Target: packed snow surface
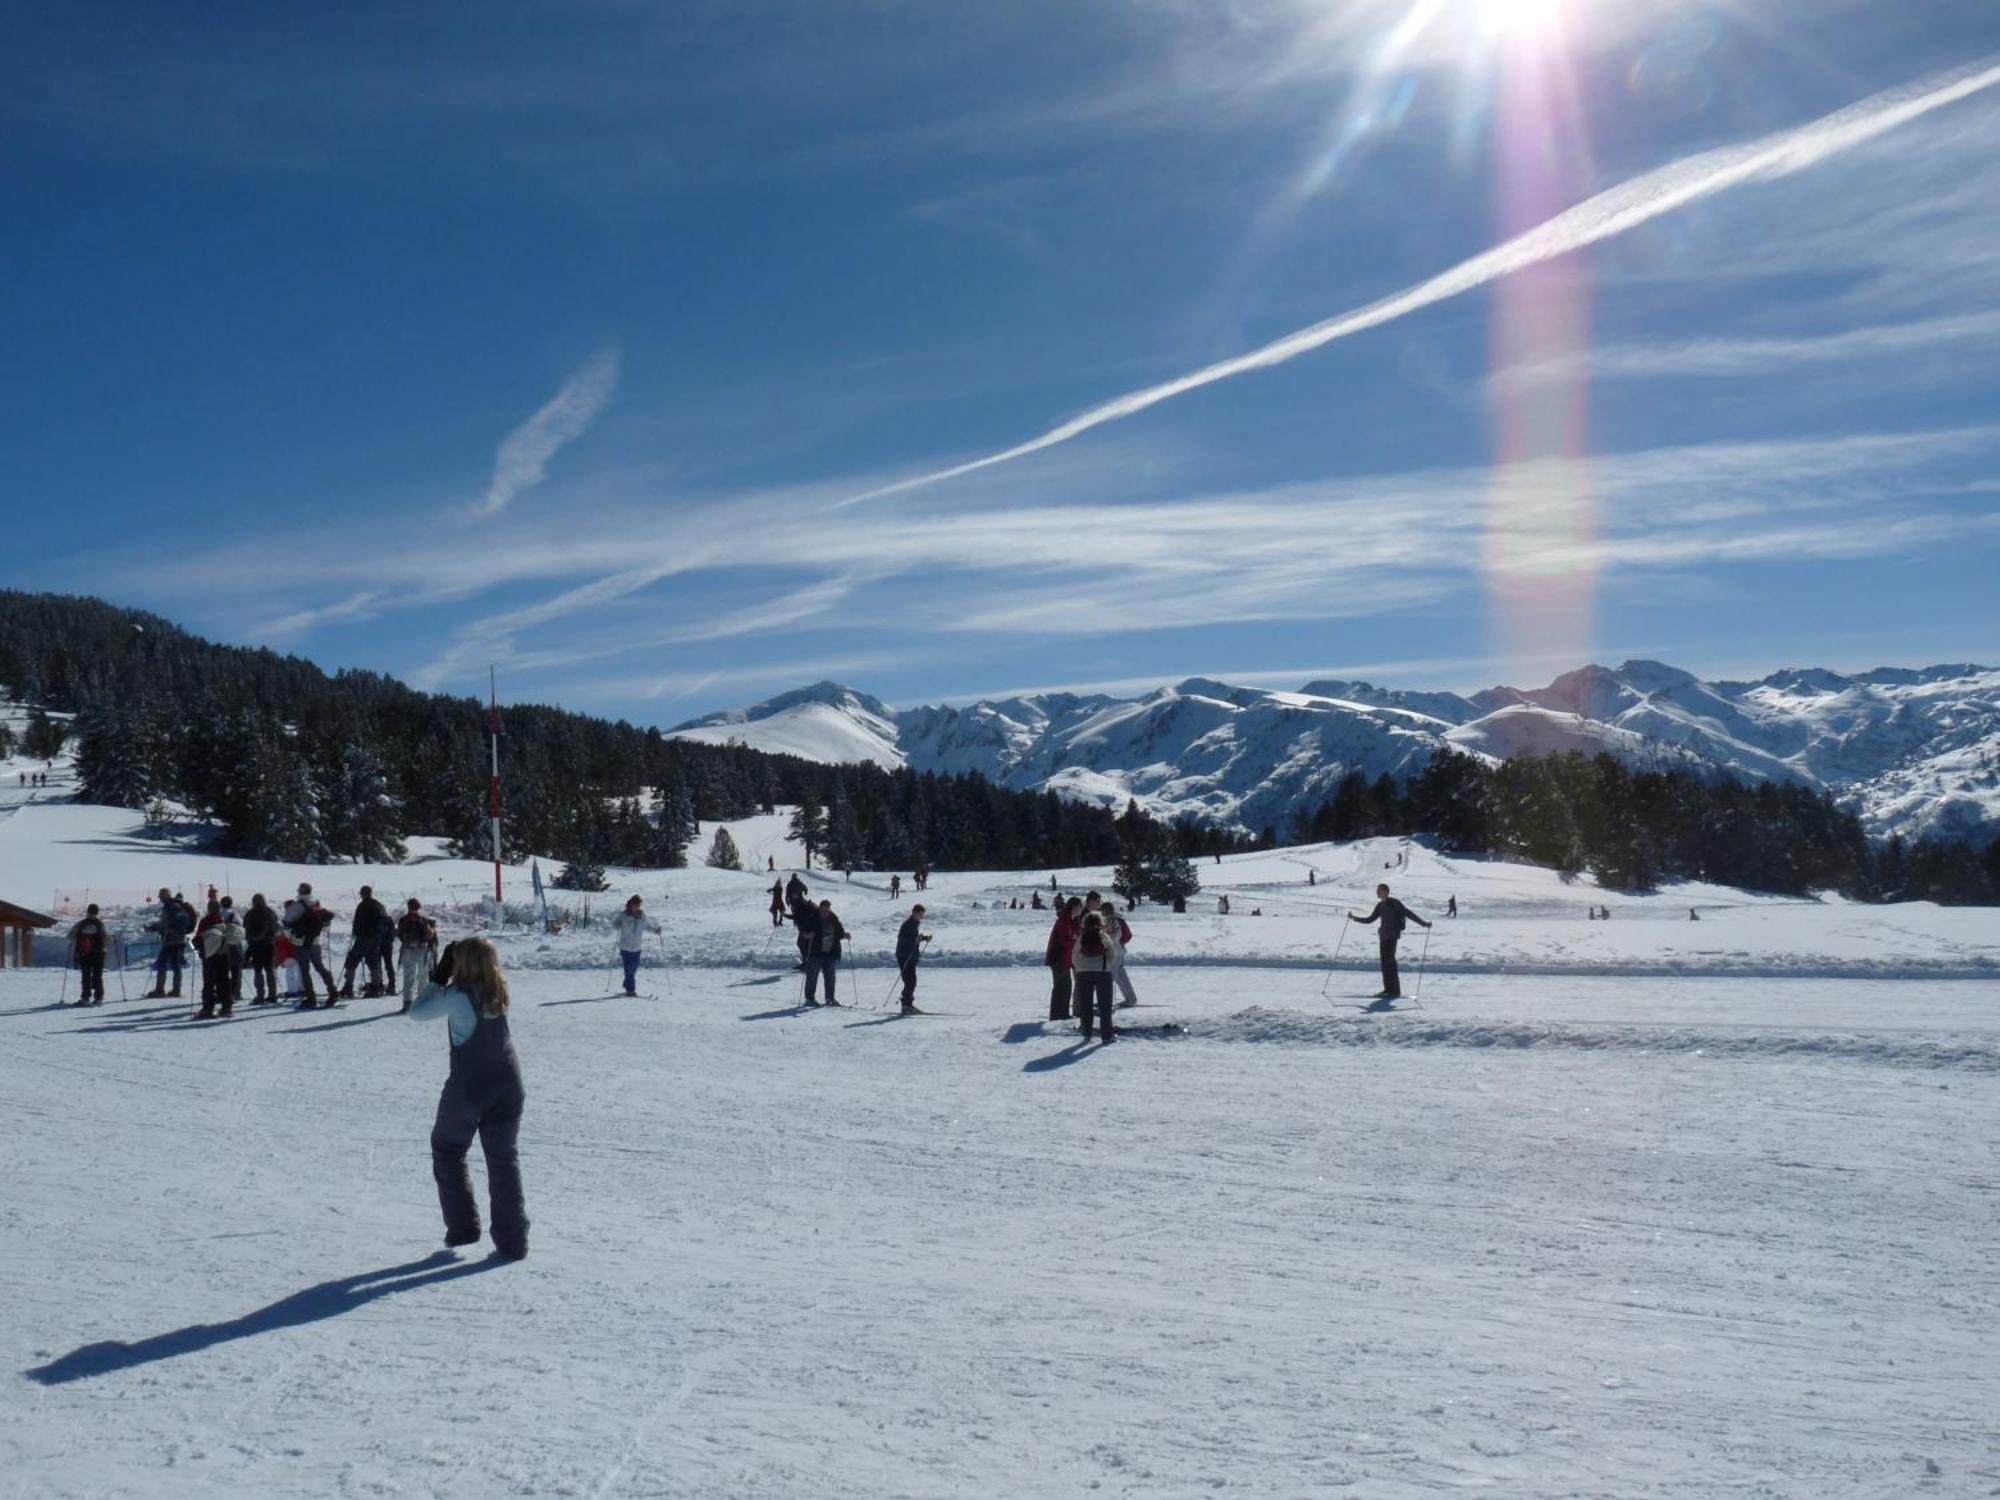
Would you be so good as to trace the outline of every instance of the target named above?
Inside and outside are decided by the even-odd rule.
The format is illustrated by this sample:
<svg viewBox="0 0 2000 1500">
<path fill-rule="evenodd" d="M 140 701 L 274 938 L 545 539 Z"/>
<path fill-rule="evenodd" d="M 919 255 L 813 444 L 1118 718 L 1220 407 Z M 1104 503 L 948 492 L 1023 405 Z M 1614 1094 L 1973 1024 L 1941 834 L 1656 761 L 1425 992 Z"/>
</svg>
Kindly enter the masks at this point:
<svg viewBox="0 0 2000 1500">
<path fill-rule="evenodd" d="M 2000 1142 L 2000 955 L 1991 913 L 1782 902 L 1690 886 L 1632 901 L 1519 866 L 1458 860 L 1389 840 L 1204 863 L 1195 910 L 1135 912 L 1133 1031 L 1107 1049 L 1046 1021 L 1045 912 L 1013 910 L 1049 872 L 938 875 L 924 895 L 936 939 L 914 1019 L 889 1016 L 887 875 L 811 879 L 858 935 L 838 1011 L 801 1011 L 784 930 L 769 927 L 763 858 L 789 866 L 781 816 L 730 825 L 759 871 L 618 872 L 586 927 L 501 930 L 529 1099 L 522 1136 L 533 1253 L 519 1265 L 443 1253 L 426 1149 L 446 1039 L 378 1000 L 192 1022 L 186 1004 L 135 998 L 80 1012 L 58 967 L 0 976 L 0 1497 L 1201 1495 L 1984 1496 L 2000 1485 L 1993 1220 Z M 430 856 L 400 868 L 254 866 L 152 844 L 124 813 L 37 801 L 0 820 L 0 896 L 28 905 L 131 900 L 163 883 L 281 893 L 302 876 L 344 906 L 359 883 L 420 895 L 459 933 L 479 922 L 484 866 Z M 1369 1014 L 1371 935 L 1341 925 L 1381 878 L 1432 917 L 1456 894 L 1462 915 L 1405 944 L 1406 1008 Z M 611 996 L 603 908 L 636 889 L 665 921 L 635 1001 Z"/>
</svg>

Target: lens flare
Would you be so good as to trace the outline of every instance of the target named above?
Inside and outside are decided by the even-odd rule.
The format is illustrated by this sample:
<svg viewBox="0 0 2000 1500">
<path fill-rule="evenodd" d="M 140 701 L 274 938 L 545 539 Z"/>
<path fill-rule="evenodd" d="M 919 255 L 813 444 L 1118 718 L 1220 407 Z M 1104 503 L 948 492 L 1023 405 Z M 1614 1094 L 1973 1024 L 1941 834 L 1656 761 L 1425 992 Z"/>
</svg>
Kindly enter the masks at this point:
<svg viewBox="0 0 2000 1500">
<path fill-rule="evenodd" d="M 1493 369 L 1535 367 L 1562 373 L 1544 381 L 1491 383 L 1496 456 L 1487 503 L 1486 576 L 1497 651 L 1514 664 L 1539 658 L 1584 659 L 1594 636 L 1597 512 L 1588 457 L 1588 350 L 1591 332 L 1592 290 L 1587 250 L 1533 264 L 1495 283 L 1490 343 Z M 1588 137 L 1559 36 L 1521 31 L 1502 47 L 1496 84 L 1495 140 L 1500 228 L 1507 238 L 1543 221 L 1589 193 L 1591 171 Z"/>
</svg>

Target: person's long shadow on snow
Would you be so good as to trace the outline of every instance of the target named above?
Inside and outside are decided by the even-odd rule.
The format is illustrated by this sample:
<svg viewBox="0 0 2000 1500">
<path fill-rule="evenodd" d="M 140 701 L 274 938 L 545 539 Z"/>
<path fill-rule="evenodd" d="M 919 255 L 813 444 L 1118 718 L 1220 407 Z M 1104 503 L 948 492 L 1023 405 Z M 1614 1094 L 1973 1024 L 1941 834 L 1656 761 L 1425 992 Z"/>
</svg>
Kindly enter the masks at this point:
<svg viewBox="0 0 2000 1500">
<path fill-rule="evenodd" d="M 1092 1055 L 1103 1049 L 1092 1045 L 1088 1039 L 1080 1037 L 1068 1047 L 1061 1051 L 1032 1059 L 1024 1065 L 1022 1071 L 1026 1073 L 1035 1073 L 1051 1071 L 1070 1065 Z"/>
<path fill-rule="evenodd" d="M 26 1377 L 46 1386 L 96 1377 L 200 1351 L 222 1343 L 335 1317 L 390 1294 L 471 1275 L 505 1263 L 497 1259 L 465 1262 L 444 1250 L 419 1260 L 332 1280 L 309 1287 L 228 1322 L 192 1325 L 133 1343 L 111 1340 L 85 1345 L 45 1364 L 23 1371 Z"/>
<path fill-rule="evenodd" d="M 387 1010 L 319 1024 L 283 1028 L 281 1034 L 305 1034 L 325 1032 L 373 1022 L 382 1019 L 403 1014 L 400 1010 L 392 1012 Z"/>
</svg>

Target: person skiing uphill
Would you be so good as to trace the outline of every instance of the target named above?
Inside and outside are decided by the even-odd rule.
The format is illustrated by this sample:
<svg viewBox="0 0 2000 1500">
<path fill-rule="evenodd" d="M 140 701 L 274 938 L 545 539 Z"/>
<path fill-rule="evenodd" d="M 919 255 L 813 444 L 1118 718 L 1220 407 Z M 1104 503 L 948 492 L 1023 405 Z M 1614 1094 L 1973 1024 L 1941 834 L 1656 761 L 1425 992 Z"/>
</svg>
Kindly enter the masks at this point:
<svg viewBox="0 0 2000 1500">
<path fill-rule="evenodd" d="M 1427 929 L 1433 924 L 1417 916 L 1390 894 L 1390 887 L 1386 884 L 1377 884 L 1378 903 L 1368 916 L 1348 914 L 1351 920 L 1366 925 L 1380 923 L 1378 930 L 1383 989 L 1375 998 L 1379 1000 L 1392 1000 L 1400 998 L 1400 981 L 1396 953 L 1397 946 L 1408 922 L 1414 921 Z"/>
<path fill-rule="evenodd" d="M 529 1226 L 518 1159 L 518 1136 L 526 1094 L 508 1023 L 509 993 L 493 946 L 483 938 L 467 938 L 446 946 L 424 991 L 407 1013 L 413 1022 L 443 1018 L 448 1022 L 450 1070 L 438 1103 L 431 1140 L 433 1164 L 448 1248 L 474 1243 L 482 1236 L 478 1208 L 466 1167 L 466 1156 L 475 1134 L 481 1142 L 487 1168 L 494 1252 L 503 1259 L 518 1260 L 527 1255 Z"/>
<path fill-rule="evenodd" d="M 367 970 L 364 998 L 375 998 L 384 993 L 384 971 L 382 938 L 389 929 L 390 920 L 382 903 L 373 896 L 372 887 L 365 885 L 360 888 L 360 898 L 350 923 L 350 941 L 344 964 L 341 998 L 354 999 L 354 981 L 357 969 L 365 963 Z"/>
<path fill-rule="evenodd" d="M 780 928 L 785 920 L 785 907 L 783 883 L 775 880 L 769 891 L 769 911 L 773 928 Z"/>
<path fill-rule="evenodd" d="M 614 919 L 624 976 L 624 993 L 627 997 L 636 996 L 636 979 L 641 960 L 644 934 L 648 931 L 658 935 L 662 930 L 658 922 L 643 913 L 641 897 L 635 894 L 629 898 L 623 911 Z"/>
<path fill-rule="evenodd" d="M 86 915 L 72 927 L 67 935 L 71 961 L 78 971 L 80 978 L 79 1007 L 104 1003 L 104 970 L 108 939 L 108 931 L 98 915 L 99 907 L 93 902 L 87 906 Z"/>
<path fill-rule="evenodd" d="M 930 941 L 930 935 L 919 931 L 926 909 L 922 904 L 916 904 L 899 929 L 895 947 L 895 959 L 902 978 L 901 1013 L 906 1015 L 916 1013 L 915 998 L 917 974 L 922 945 Z"/>
<path fill-rule="evenodd" d="M 842 955 L 842 942 L 850 936 L 834 912 L 830 900 L 822 900 L 818 905 L 811 934 L 813 947 L 807 959 L 804 1002 L 808 1007 L 821 1004 L 816 998 L 817 981 L 823 974 L 825 982 L 825 1006 L 840 1008 L 836 996 L 836 968 Z"/>
</svg>

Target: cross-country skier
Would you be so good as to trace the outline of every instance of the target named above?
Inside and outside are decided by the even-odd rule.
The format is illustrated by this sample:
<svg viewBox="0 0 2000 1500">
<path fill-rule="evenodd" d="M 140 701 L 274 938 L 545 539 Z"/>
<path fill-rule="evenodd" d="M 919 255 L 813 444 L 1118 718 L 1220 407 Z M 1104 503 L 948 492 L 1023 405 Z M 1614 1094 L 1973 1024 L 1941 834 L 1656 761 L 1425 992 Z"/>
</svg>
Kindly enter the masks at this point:
<svg viewBox="0 0 2000 1500">
<path fill-rule="evenodd" d="M 302 883 L 296 901 L 287 905 L 286 926 L 294 946 L 294 957 L 299 969 L 302 995 L 297 1007 L 302 1010 L 313 1009 L 317 1003 L 312 981 L 315 970 L 323 978 L 326 988 L 325 1008 L 333 1008 L 337 998 L 335 981 L 323 955 L 321 940 L 326 930 L 335 919 L 312 895 L 310 885 Z"/>
<path fill-rule="evenodd" d="M 897 901 L 900 897 L 901 885 L 901 877 L 898 873 L 892 875 L 890 883 L 890 898 Z"/>
<path fill-rule="evenodd" d="M 836 996 L 836 975 L 838 962 L 842 956 L 842 943 L 850 936 L 834 912 L 830 900 L 821 900 L 817 906 L 812 936 L 812 950 L 808 957 L 805 979 L 805 1006 L 816 1006 L 820 1003 L 816 997 L 817 982 L 822 975 L 825 981 L 825 1006 L 839 1008 Z"/>
<path fill-rule="evenodd" d="M 1383 989 L 1375 998 L 1379 1000 L 1392 1000 L 1400 998 L 1400 980 L 1395 951 L 1408 921 L 1414 921 L 1427 929 L 1433 924 L 1417 916 L 1390 894 L 1390 887 L 1386 884 L 1377 884 L 1378 903 L 1368 916 L 1359 916 L 1349 913 L 1351 920 L 1366 925 L 1380 922 L 1378 933 Z"/>
<path fill-rule="evenodd" d="M 809 898 L 805 885 L 795 875 L 787 890 L 789 918 L 795 926 L 796 944 L 799 955 L 798 970 L 804 972 L 809 966 L 818 919 L 818 909 Z"/>
<path fill-rule="evenodd" d="M 99 907 L 93 902 L 87 906 L 85 916 L 72 926 L 67 936 L 70 960 L 80 975 L 79 1007 L 103 1003 L 105 997 L 103 976 L 108 942 L 108 931 L 98 915 Z"/>
<path fill-rule="evenodd" d="M 921 903 L 911 907 L 910 915 L 900 926 L 896 940 L 895 957 L 902 979 L 901 1014 L 916 1013 L 915 994 L 917 983 L 917 971 L 923 945 L 931 941 L 931 935 L 919 931 L 926 909 Z"/>
<path fill-rule="evenodd" d="M 1449 896 L 1445 915 L 1449 918 L 1456 918 L 1458 914 L 1458 905 L 1455 895 Z"/>
<path fill-rule="evenodd" d="M 1049 1016 L 1050 1021 L 1068 1020 L 1071 1016 L 1073 987 L 1072 952 L 1082 915 L 1082 899 L 1073 896 L 1058 904 L 1045 950 L 1045 962 L 1051 971 L 1051 990 Z"/>
<path fill-rule="evenodd" d="M 274 965 L 276 939 L 278 935 L 277 914 L 267 903 L 262 893 L 254 893 L 244 919 L 247 963 L 252 976 L 253 992 L 252 1005 L 274 1004 L 279 997 L 280 987 Z"/>
<path fill-rule="evenodd" d="M 519 1260 L 527 1255 L 530 1222 L 526 1214 L 518 1154 L 518 1136 L 526 1094 L 508 1023 L 509 994 L 494 948 L 484 938 L 467 938 L 446 946 L 425 989 L 407 1013 L 414 1022 L 442 1017 L 448 1022 L 450 1071 L 440 1096 L 431 1138 L 434 1174 L 449 1248 L 475 1243 L 481 1236 L 479 1212 L 466 1167 L 466 1156 L 475 1135 L 480 1139 L 487 1169 L 493 1251 L 503 1259 Z"/>
<path fill-rule="evenodd" d="M 769 891 L 770 898 L 769 909 L 773 928 L 780 928 L 785 920 L 785 906 L 783 885 L 782 881 L 774 881 Z"/>
<path fill-rule="evenodd" d="M 148 998 L 169 998 L 167 987 L 168 976 L 171 972 L 171 997 L 180 997 L 185 963 L 185 942 L 194 925 L 185 905 L 168 888 L 162 887 L 158 892 L 159 907 L 157 916 L 144 930 L 158 934 L 160 947 L 154 962 L 154 986 Z"/>
<path fill-rule="evenodd" d="M 1106 1044 L 1115 1039 L 1112 1017 L 1113 974 L 1118 960 L 1115 932 L 1106 922 L 1100 911 L 1083 913 L 1077 928 L 1071 957 L 1075 987 L 1075 1008 L 1083 1037 L 1091 1037 L 1094 1022 Z"/>
<path fill-rule="evenodd" d="M 408 897 L 405 913 L 398 918 L 394 932 L 400 942 L 401 1010 L 409 1011 L 428 971 L 436 963 L 437 931 L 435 923 L 422 912 L 420 900 Z"/>
<path fill-rule="evenodd" d="M 662 930 L 658 922 L 644 913 L 641 897 L 635 894 L 629 898 L 623 910 L 612 922 L 617 936 L 624 977 L 624 994 L 629 997 L 637 996 L 636 979 L 642 956 L 644 934 L 648 931 L 658 935 Z"/>
<path fill-rule="evenodd" d="M 364 998 L 375 998 L 384 993 L 382 939 L 390 924 L 386 909 L 373 895 L 372 887 L 364 885 L 350 924 L 351 937 L 344 964 L 341 998 L 354 999 L 354 980 L 357 968 L 366 963 L 368 976 L 364 991 Z"/>
</svg>

